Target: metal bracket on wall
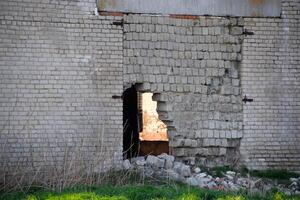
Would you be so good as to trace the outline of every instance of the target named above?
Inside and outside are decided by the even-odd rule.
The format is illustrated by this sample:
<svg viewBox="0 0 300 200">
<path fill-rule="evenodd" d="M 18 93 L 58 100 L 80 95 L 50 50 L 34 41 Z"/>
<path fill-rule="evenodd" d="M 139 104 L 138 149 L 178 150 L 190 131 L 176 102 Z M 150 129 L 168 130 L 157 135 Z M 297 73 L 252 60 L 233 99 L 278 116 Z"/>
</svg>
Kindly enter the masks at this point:
<svg viewBox="0 0 300 200">
<path fill-rule="evenodd" d="M 254 32 L 247 29 L 244 30 L 244 35 L 254 35 Z"/>
<path fill-rule="evenodd" d="M 116 21 L 112 22 L 112 25 L 119 26 L 123 27 L 124 23 L 124 21 L 122 20 L 118 21 Z"/>
<path fill-rule="evenodd" d="M 253 102 L 254 100 L 249 98 L 249 100 L 246 95 L 245 95 L 243 99 L 241 100 L 246 104 L 248 102 Z"/>
<path fill-rule="evenodd" d="M 112 99 L 123 99 L 123 96 L 115 95 L 114 96 L 113 94 Z"/>
</svg>

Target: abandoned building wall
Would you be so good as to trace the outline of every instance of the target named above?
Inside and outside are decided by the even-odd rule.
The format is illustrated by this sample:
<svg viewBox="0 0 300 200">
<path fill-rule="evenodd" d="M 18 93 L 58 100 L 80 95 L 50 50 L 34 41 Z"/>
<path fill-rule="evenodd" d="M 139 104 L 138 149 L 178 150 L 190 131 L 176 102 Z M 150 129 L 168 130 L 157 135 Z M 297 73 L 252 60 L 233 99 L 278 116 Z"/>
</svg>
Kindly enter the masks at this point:
<svg viewBox="0 0 300 200">
<path fill-rule="evenodd" d="M 62 0 L 43 1 L 35 0 L 9 0 L 0 2 L 0 114 L 0 169 L 6 171 L 30 167 L 39 167 L 67 159 L 77 159 L 73 163 L 81 163 L 79 159 L 84 159 L 87 166 L 100 164 L 100 167 L 108 167 L 113 161 L 122 162 L 122 101 L 118 99 L 111 99 L 112 95 L 119 95 L 123 92 L 122 67 L 123 56 L 122 45 L 122 27 L 111 25 L 113 21 L 121 19 L 120 17 L 102 16 L 94 16 L 95 0 L 80 0 L 76 1 Z"/>
<path fill-rule="evenodd" d="M 125 15 L 124 20 L 124 85 L 137 84 L 139 91 L 155 93 L 154 99 L 158 101 L 158 112 L 161 118 L 167 125 L 171 151 L 178 159 L 182 159 L 192 163 L 199 162 L 206 164 L 224 164 L 238 158 L 238 150 L 242 133 L 242 106 L 239 75 L 239 63 L 241 59 L 241 45 L 243 37 L 242 19 L 234 18 L 200 17 L 193 20 L 168 17 L 143 15 Z"/>
<path fill-rule="evenodd" d="M 249 98 L 253 98 L 255 101 L 243 105 L 244 121 L 244 134 L 241 146 L 241 151 L 244 163 L 249 167 L 253 169 L 278 168 L 285 168 L 291 170 L 300 171 L 300 65 L 300 0 L 282 0 L 282 14 L 281 18 L 245 18 L 245 28 L 254 33 L 254 35 L 247 36 L 243 45 L 243 60 L 241 70 L 241 76 L 243 93 Z"/>
<path fill-rule="evenodd" d="M 135 84 L 140 92 L 154 92 L 154 98 L 158 103 L 158 112 L 160 117 L 167 125 L 171 151 L 178 158 L 192 163 L 197 162 L 208 165 L 234 163 L 240 160 L 239 149 L 241 150 L 242 160 L 249 168 L 260 169 L 271 167 L 281 167 L 299 171 L 300 155 L 300 137 L 299 132 L 300 106 L 299 53 L 300 39 L 300 0 L 282 0 L 283 13 L 281 18 L 246 18 L 206 17 L 190 17 L 184 19 L 178 16 L 164 17 L 146 15 L 98 16 L 93 14 L 96 6 L 96 0 L 54 0 L 50 1 L 28 0 L 9 0 L 0 2 L 0 165 L 0 169 L 12 170 L 16 167 L 24 168 L 47 165 L 82 155 L 88 165 L 98 165 L 107 167 L 114 163 L 119 165 L 122 160 L 122 100 L 111 96 L 120 96 L 126 87 Z M 242 99 L 244 95 L 255 100 L 250 103 L 243 104 Z M 244 41 L 244 27 L 255 35 L 247 35 Z"/>
</svg>

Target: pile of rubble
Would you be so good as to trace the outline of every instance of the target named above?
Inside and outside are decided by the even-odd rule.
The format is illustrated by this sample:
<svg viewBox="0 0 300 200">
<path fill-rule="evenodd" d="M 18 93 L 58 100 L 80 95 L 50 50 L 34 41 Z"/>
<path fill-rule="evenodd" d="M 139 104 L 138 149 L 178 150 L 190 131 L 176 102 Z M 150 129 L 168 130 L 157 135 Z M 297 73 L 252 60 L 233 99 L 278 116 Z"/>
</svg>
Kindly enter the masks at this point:
<svg viewBox="0 0 300 200">
<path fill-rule="evenodd" d="M 126 170 L 137 170 L 142 173 L 146 177 L 156 177 L 165 179 L 170 180 L 183 182 L 193 186 L 197 186 L 203 188 L 222 190 L 227 190 L 236 191 L 241 189 L 245 189 L 254 192 L 265 192 L 273 188 L 276 188 L 289 195 L 292 194 L 300 194 L 300 178 L 291 178 L 289 184 L 285 185 L 276 183 L 276 181 L 264 180 L 259 178 L 253 177 L 242 177 L 240 174 L 233 171 L 227 171 L 223 177 L 213 177 L 206 172 L 202 172 L 199 167 L 193 167 L 180 162 L 175 161 L 175 157 L 170 155 L 162 154 L 158 156 L 150 155 L 146 157 L 137 157 L 130 160 L 132 161 L 126 160 L 123 163 L 123 168 Z"/>
</svg>

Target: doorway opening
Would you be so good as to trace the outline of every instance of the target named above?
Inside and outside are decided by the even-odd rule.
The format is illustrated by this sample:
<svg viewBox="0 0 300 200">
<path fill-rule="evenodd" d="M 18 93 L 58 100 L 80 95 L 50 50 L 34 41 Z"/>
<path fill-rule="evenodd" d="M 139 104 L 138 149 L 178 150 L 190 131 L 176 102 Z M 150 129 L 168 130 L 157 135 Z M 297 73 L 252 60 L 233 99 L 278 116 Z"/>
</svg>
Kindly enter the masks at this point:
<svg viewBox="0 0 300 200">
<path fill-rule="evenodd" d="M 138 156 L 139 148 L 139 130 L 138 103 L 138 93 L 134 86 L 132 86 L 124 91 L 123 96 L 123 155 L 124 159 L 127 159 Z"/>
<path fill-rule="evenodd" d="M 152 100 L 153 93 L 144 93 L 138 92 L 134 86 L 132 86 L 124 91 L 123 96 L 123 151 L 124 159 L 127 159 L 138 156 L 153 155 L 158 155 L 162 153 L 169 153 L 169 141 L 167 135 L 167 126 L 159 118 L 157 111 L 157 102 Z"/>
</svg>

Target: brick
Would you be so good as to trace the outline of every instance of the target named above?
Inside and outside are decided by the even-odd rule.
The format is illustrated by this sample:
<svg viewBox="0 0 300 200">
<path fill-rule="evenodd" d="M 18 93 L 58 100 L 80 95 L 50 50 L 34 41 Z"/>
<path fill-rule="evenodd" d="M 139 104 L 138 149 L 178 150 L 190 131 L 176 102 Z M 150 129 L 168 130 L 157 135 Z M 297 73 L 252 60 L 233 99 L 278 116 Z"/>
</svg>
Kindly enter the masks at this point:
<svg viewBox="0 0 300 200">
<path fill-rule="evenodd" d="M 105 129 L 106 158 L 113 158 L 117 163 L 122 161 L 122 101 L 111 96 L 120 96 L 125 88 L 137 83 L 139 92 L 149 92 L 168 95 L 168 99 L 160 102 L 158 109 L 168 126 L 171 146 L 174 150 L 174 155 L 179 157 L 196 156 L 200 159 L 210 156 L 217 162 L 233 157 L 227 148 L 233 148 L 241 153 L 247 166 L 258 168 L 269 166 L 280 167 L 286 163 L 280 158 L 286 155 L 290 156 L 289 167 L 293 170 L 299 170 L 298 145 L 298 129 L 297 121 L 299 117 L 298 100 L 299 44 L 299 14 L 292 5 L 297 0 L 283 0 L 283 14 L 281 18 L 252 18 L 176 16 L 148 16 L 136 14 L 113 16 L 113 13 L 103 13 L 99 16 L 91 15 L 95 7 L 95 1 L 81 0 L 75 3 L 64 0 L 56 4 L 49 1 L 47 5 L 29 1 L 25 4 L 12 6 L 4 2 L 10 9 L 0 8 L 5 15 L 1 20 L 0 36 L 3 44 L 0 48 L 0 72 L 2 97 L 0 99 L 0 126 L 10 119 L 10 129 L 1 132 L 6 136 L 0 138 L 0 143 L 10 134 L 11 146 L 4 151 L 5 160 L 17 164 L 21 159 L 24 165 L 29 156 L 28 150 L 32 145 L 37 152 L 48 154 L 54 150 L 58 160 L 62 161 L 63 146 L 75 147 L 83 139 L 87 160 L 91 163 L 94 156 L 89 155 L 98 152 L 92 146 L 96 146 L 98 133 Z M 243 95 L 255 100 L 251 103 L 243 104 Z M 18 134 L 26 121 L 30 122 L 23 134 Z M 255 34 L 243 36 L 244 28 Z M 183 140 L 182 144 L 171 143 L 172 139 Z M 125 24 L 111 25 L 115 22 L 122 20 Z M 28 110 L 34 113 L 27 121 Z M 48 147 L 47 141 L 51 141 L 51 148 Z M 20 106 L 14 106 L 17 100 Z M 55 13 L 50 7 L 55 7 Z M 47 160 L 53 159 L 48 155 Z M 283 149 L 279 153 L 276 149 Z"/>
<path fill-rule="evenodd" d="M 299 143 L 298 137 L 294 130 L 299 130 L 298 126 L 292 124 L 284 125 L 287 121 L 295 121 L 295 118 L 299 117 L 299 109 L 288 103 L 292 98 L 294 102 L 299 102 L 299 86 L 299 82 L 293 82 L 292 73 L 299 73 L 299 69 L 295 66 L 300 64 L 298 59 L 292 55 L 300 51 L 293 48 L 299 40 L 299 23 L 295 25 L 292 21 L 299 18 L 299 14 L 288 12 L 298 10 L 289 4 L 297 1 L 289 0 L 284 0 L 282 3 L 282 12 L 286 14 L 279 19 L 264 18 L 260 19 L 254 18 L 245 18 L 243 23 L 246 30 L 253 32 L 255 34 L 245 38 L 242 50 L 243 58 L 241 70 L 242 84 L 243 95 L 254 99 L 253 103 L 249 103 L 243 104 L 244 119 L 243 134 L 240 151 L 244 157 L 244 163 L 254 169 L 263 169 L 267 166 L 271 165 L 275 168 L 282 168 L 298 171 L 300 160 L 296 155 L 300 152 L 297 143 Z M 288 145 L 292 150 L 289 154 L 292 160 L 289 166 L 280 158 L 287 156 L 284 150 Z M 237 132 L 237 137 L 241 137 L 241 133 Z M 284 98 L 276 99 L 276 97 L 284 96 Z M 261 147 L 268 147 L 261 150 L 258 149 Z M 284 82 L 282 77 L 286 77 Z M 287 111 L 291 109 L 293 113 Z M 274 149 L 283 149 L 278 151 Z M 276 161 L 272 160 L 276 157 Z M 293 40 L 292 35 L 295 35 Z M 276 90 L 271 89 L 276 87 Z M 278 47 L 282 48 L 280 51 Z"/>
</svg>

